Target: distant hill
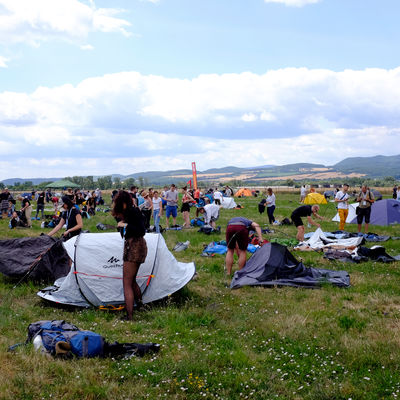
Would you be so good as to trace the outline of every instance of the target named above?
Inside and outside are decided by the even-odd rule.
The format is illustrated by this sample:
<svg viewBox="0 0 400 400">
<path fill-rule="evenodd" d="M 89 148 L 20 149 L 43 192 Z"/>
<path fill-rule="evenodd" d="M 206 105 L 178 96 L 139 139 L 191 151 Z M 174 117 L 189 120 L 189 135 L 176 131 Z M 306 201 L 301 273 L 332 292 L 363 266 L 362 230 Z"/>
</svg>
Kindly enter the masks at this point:
<svg viewBox="0 0 400 400">
<path fill-rule="evenodd" d="M 376 178 L 388 176 L 392 176 L 400 180 L 400 155 L 392 156 L 385 156 L 379 155 L 372 157 L 357 157 L 347 158 L 336 164 L 331 168 L 344 173 L 349 173 L 351 172 L 364 174 L 369 177 Z"/>
<path fill-rule="evenodd" d="M 347 158 L 332 166 L 326 166 L 322 164 L 302 163 L 289 164 L 280 166 L 268 165 L 253 167 L 242 168 L 231 166 L 220 168 L 213 168 L 203 171 L 197 171 L 198 181 L 216 184 L 237 180 L 247 184 L 255 184 L 270 180 L 288 179 L 299 180 L 310 180 L 317 179 L 324 180 L 333 178 L 354 176 L 374 178 L 380 178 L 391 176 L 400 180 L 400 155 L 392 156 L 384 156 L 380 155 L 372 157 L 357 157 Z M 110 174 L 114 180 L 117 176 L 122 182 L 128 178 L 133 178 L 138 182 L 143 181 L 145 185 L 164 186 L 173 182 L 180 185 L 185 183 L 192 179 L 192 169 L 181 169 L 166 171 L 144 171 L 128 175 Z M 3 181 L 4 185 L 13 186 L 16 182 L 22 184 L 29 180 L 35 185 L 45 182 L 60 180 L 64 178 L 33 178 L 29 179 L 11 178 Z M 95 182 L 98 177 L 94 176 Z"/>
</svg>

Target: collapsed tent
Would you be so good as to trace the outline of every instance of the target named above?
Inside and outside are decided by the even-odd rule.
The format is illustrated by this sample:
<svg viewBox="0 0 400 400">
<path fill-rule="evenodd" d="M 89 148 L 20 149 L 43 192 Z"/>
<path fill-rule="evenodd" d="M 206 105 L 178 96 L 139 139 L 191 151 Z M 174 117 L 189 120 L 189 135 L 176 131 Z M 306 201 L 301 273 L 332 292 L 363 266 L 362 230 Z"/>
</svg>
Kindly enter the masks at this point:
<svg viewBox="0 0 400 400">
<path fill-rule="evenodd" d="M 343 239 L 333 238 L 328 238 L 320 228 L 317 229 L 308 240 L 299 244 L 299 246 L 296 246 L 295 249 L 304 251 L 309 250 L 318 250 L 329 247 L 339 249 L 353 249 L 355 248 L 364 242 L 364 238 L 361 236 L 347 238 Z"/>
<path fill-rule="evenodd" d="M 54 281 L 54 280 L 67 275 L 70 269 L 69 264 L 69 258 L 61 242 L 61 241 L 47 235 L 36 237 L 29 237 L 5 240 L 0 240 L 0 272 L 9 277 L 18 279 L 29 273 L 29 277 L 35 280 Z"/>
<path fill-rule="evenodd" d="M 235 193 L 234 197 L 251 197 L 252 195 L 251 191 L 249 189 L 245 188 L 241 188 Z"/>
<path fill-rule="evenodd" d="M 297 261 L 295 257 L 290 253 L 286 247 L 275 243 L 267 243 L 252 255 L 243 268 L 235 273 L 230 286 L 232 290 L 244 286 L 272 286 L 313 287 L 317 287 L 327 283 L 341 287 L 350 287 L 350 279 L 349 274 L 345 271 L 336 271 L 312 268 L 305 267 L 302 262 Z"/>
<path fill-rule="evenodd" d="M 231 197 L 223 197 L 221 203 L 222 208 L 227 209 L 232 209 L 236 207 L 236 204 L 233 198 Z"/>
<path fill-rule="evenodd" d="M 73 261 L 70 273 L 64 278 L 57 280 L 52 287 L 46 288 L 36 293 L 42 298 L 59 303 L 85 307 L 124 304 L 124 298 L 122 281 L 123 253 L 123 241 L 119 233 L 87 233 L 73 238 L 64 243 L 67 252 Z M 144 304 L 161 299 L 177 291 L 187 284 L 195 274 L 195 263 L 179 263 L 168 249 L 164 240 L 160 234 L 146 234 L 145 238 L 148 249 L 146 260 L 140 267 L 138 274 L 137 281 L 141 289 Z"/>
<path fill-rule="evenodd" d="M 378 201 L 372 204 L 371 207 L 370 225 L 386 226 L 400 223 L 400 202 L 396 200 L 392 199 L 383 199 L 385 200 Z M 347 219 L 346 218 L 346 223 L 357 224 L 356 208 L 359 203 L 349 204 L 349 215 Z M 333 220 L 338 221 L 338 213 Z M 351 212 L 351 218 L 350 215 L 350 210 Z"/>
<path fill-rule="evenodd" d="M 327 202 L 326 198 L 322 195 L 318 193 L 312 192 L 307 195 L 304 200 L 304 204 L 309 204 L 307 205 L 314 204 L 327 204 Z"/>
</svg>

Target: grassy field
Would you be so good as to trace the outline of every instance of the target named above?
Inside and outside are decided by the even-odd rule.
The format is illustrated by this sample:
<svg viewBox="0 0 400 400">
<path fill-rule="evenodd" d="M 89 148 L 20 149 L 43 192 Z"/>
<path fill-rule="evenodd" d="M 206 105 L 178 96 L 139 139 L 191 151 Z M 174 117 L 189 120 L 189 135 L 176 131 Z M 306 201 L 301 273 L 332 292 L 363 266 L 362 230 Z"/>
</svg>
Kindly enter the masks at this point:
<svg viewBox="0 0 400 400">
<path fill-rule="evenodd" d="M 67 309 L 44 302 L 35 293 L 45 285 L 25 282 L 13 290 L 13 283 L 0 276 L 0 366 L 0 399 L 153 399 L 157 398 L 190 399 L 210 398 L 221 399 L 381 399 L 397 398 L 400 394 L 400 280 L 399 263 L 383 264 L 371 262 L 355 264 L 326 261 L 320 253 L 312 252 L 294 253 L 308 266 L 344 270 L 350 272 L 352 288 L 342 289 L 327 286 L 317 290 L 288 288 L 245 288 L 234 291 L 229 290 L 230 279 L 224 276 L 224 257 L 218 255 L 208 258 L 200 256 L 203 246 L 214 240 L 224 239 L 226 223 L 232 216 L 245 216 L 264 225 L 268 219 L 266 213 L 260 216 L 257 210 L 258 198 L 239 199 L 244 208 L 240 210 L 222 210 L 219 222 L 222 227 L 221 235 L 209 236 L 199 233 L 196 229 L 165 232 L 164 237 L 170 250 L 179 241 L 190 240 L 189 249 L 174 255 L 181 261 L 195 261 L 199 279 L 189 283 L 182 291 L 136 315 L 133 322 L 121 321 L 122 314 L 90 309 Z M 109 341 L 130 342 L 159 342 L 162 350 L 155 356 L 127 360 L 93 359 L 58 360 L 35 353 L 32 347 L 19 347 L 15 353 L 6 352 L 9 345 L 25 340 L 28 323 L 42 319 L 65 319 L 81 328 L 99 332 Z M 39 235 L 45 229 L 40 229 L 40 221 L 33 221 L 33 229 L 9 230 L 8 221 L 0 220 L 0 239 Z M 298 194 L 278 194 L 276 216 L 280 220 L 298 206 Z M 94 219 L 84 221 L 86 229 L 97 233 L 96 222 L 114 223 L 109 213 L 99 212 Z M 324 230 L 338 230 L 337 224 L 330 221 L 336 211 L 331 203 L 320 210 L 327 220 L 322 226 Z M 295 237 L 295 227 L 276 227 L 274 234 L 265 235 L 266 239 Z M 370 227 L 373 232 L 400 237 L 399 226 L 391 227 Z M 400 254 L 400 241 L 390 240 L 383 244 L 390 255 Z M 346 230 L 355 231 L 356 225 L 349 225 Z"/>
</svg>

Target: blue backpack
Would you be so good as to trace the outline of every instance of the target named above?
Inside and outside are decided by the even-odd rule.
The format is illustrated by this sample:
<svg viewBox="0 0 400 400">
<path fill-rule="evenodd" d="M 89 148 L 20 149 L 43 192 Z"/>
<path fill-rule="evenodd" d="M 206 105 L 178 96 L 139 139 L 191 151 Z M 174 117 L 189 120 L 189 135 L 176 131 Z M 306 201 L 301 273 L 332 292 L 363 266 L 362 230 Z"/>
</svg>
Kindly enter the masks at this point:
<svg viewBox="0 0 400 400">
<path fill-rule="evenodd" d="M 82 331 L 74 325 L 61 320 L 54 320 L 50 321 L 40 321 L 30 324 L 28 328 L 28 335 L 27 342 L 32 342 L 39 334 L 46 351 L 53 355 L 58 354 L 61 348 L 63 354 L 71 353 L 78 357 L 89 357 L 103 356 L 105 339 L 100 335 L 91 331 Z"/>
</svg>

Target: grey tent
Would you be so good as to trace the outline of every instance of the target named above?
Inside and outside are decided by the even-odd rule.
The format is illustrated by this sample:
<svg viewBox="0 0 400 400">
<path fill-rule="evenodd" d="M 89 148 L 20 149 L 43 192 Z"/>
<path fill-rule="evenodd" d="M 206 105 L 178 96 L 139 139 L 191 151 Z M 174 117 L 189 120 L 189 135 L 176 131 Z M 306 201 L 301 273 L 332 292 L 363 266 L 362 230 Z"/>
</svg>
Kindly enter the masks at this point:
<svg viewBox="0 0 400 400">
<path fill-rule="evenodd" d="M 69 258 L 65 250 L 60 241 L 47 235 L 42 236 L 12 239 L 0 241 L 0 272 L 9 277 L 14 278 L 21 278 L 30 271 L 29 278 L 37 280 L 51 281 L 67 275 L 70 269 L 69 264 Z"/>
<path fill-rule="evenodd" d="M 350 279 L 349 274 L 345 271 L 336 271 L 323 269 L 309 268 L 305 266 L 300 262 L 290 253 L 286 247 L 275 243 L 267 243 L 257 250 L 247 262 L 243 268 L 235 273 L 231 283 L 231 289 L 235 289 L 244 286 L 286 286 L 311 288 L 320 286 L 326 283 L 336 286 L 343 287 L 350 287 Z"/>
<path fill-rule="evenodd" d="M 123 241 L 119 233 L 84 233 L 71 239 L 64 243 L 67 253 L 73 261 L 70 273 L 64 278 L 58 279 L 52 287 L 46 288 L 38 292 L 39 297 L 59 303 L 85 307 L 124 304 L 124 298 L 122 282 L 123 250 Z M 141 289 L 144 303 L 148 303 L 165 297 L 179 290 L 191 280 L 195 273 L 195 263 L 182 263 L 177 261 L 167 247 L 163 237 L 159 234 L 146 234 L 145 238 L 148 248 L 148 252 L 145 262 L 140 267 L 138 274 L 137 281 Z"/>
<path fill-rule="evenodd" d="M 400 202 L 396 200 L 390 199 L 383 199 L 372 204 L 371 208 L 370 225 L 388 226 L 389 225 L 400 224 Z M 355 215 L 354 218 L 349 223 L 357 223 L 357 219 Z"/>
</svg>

